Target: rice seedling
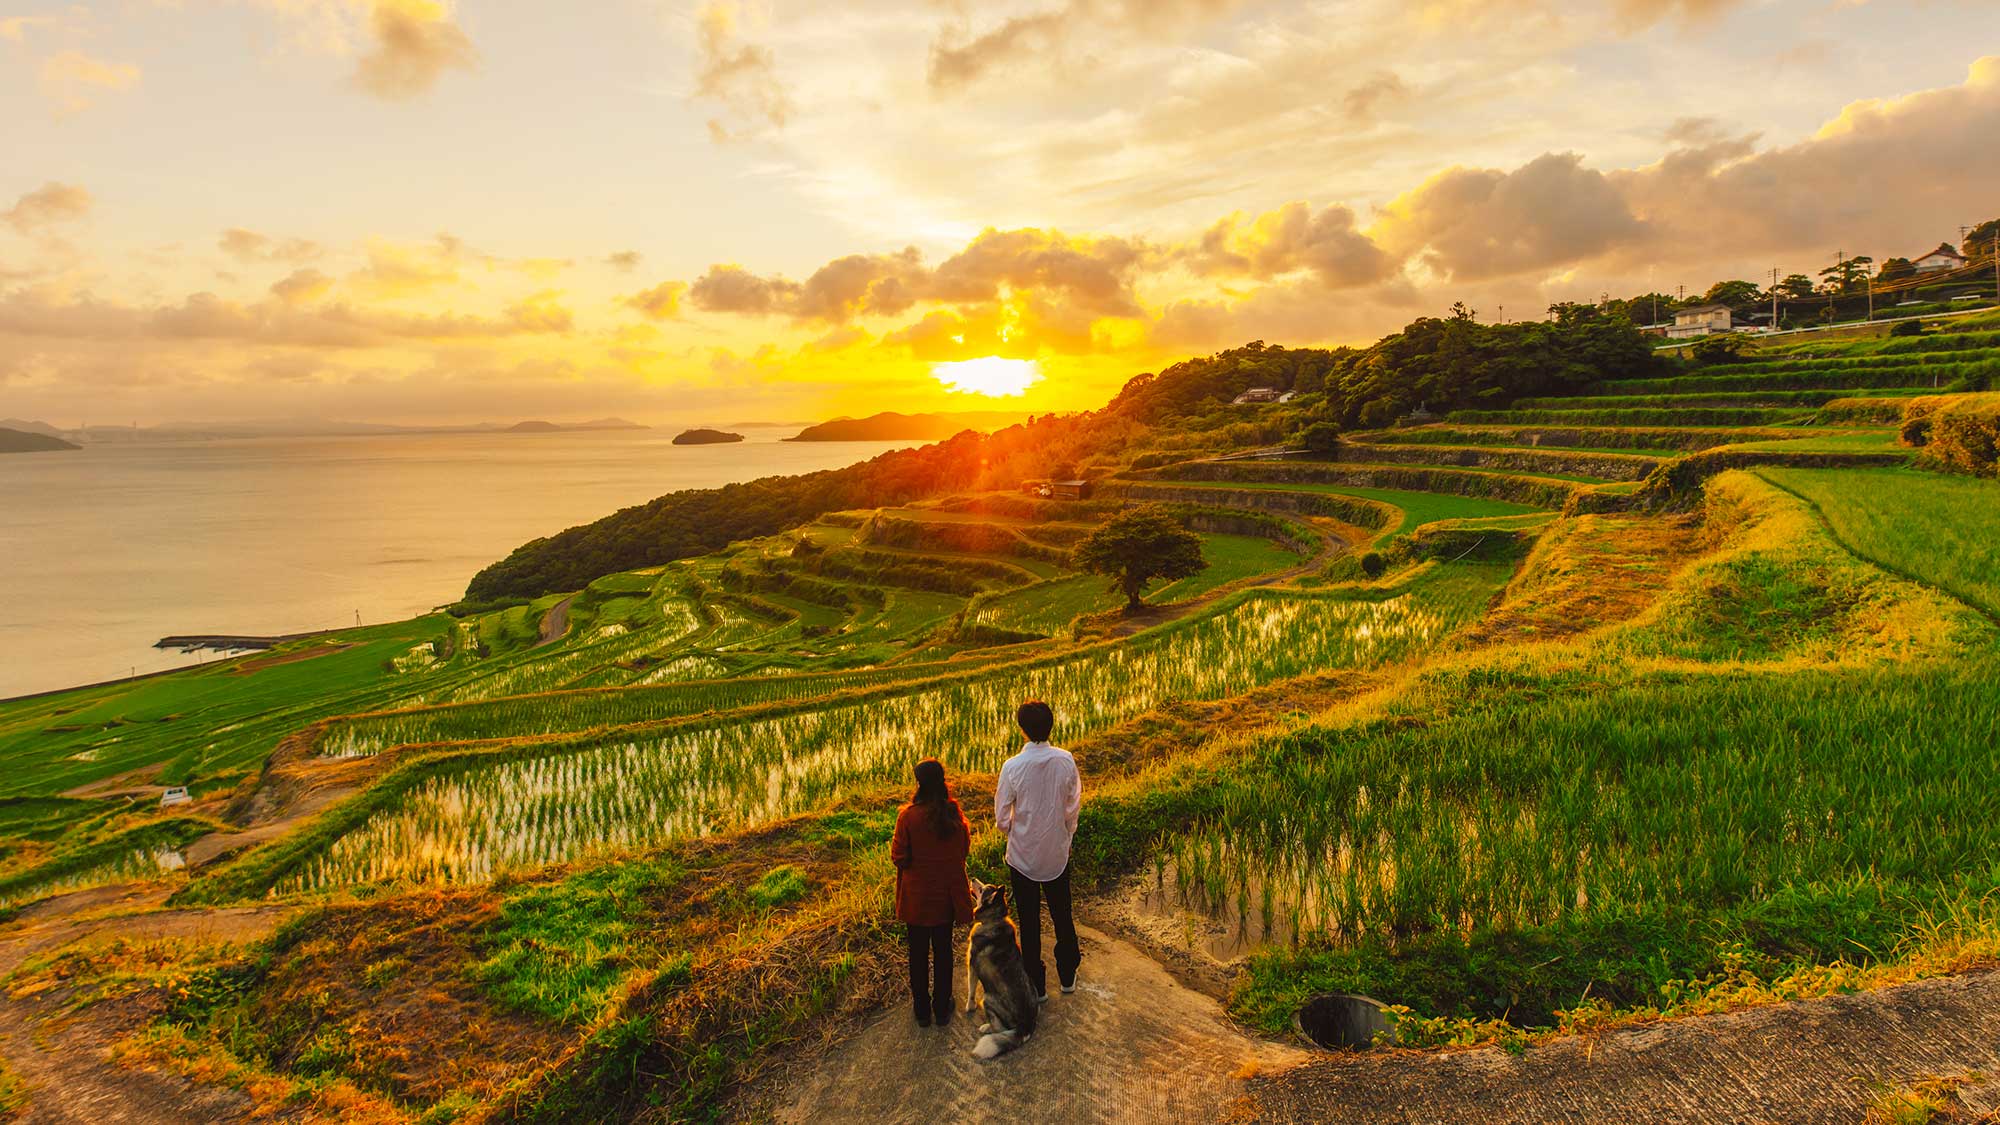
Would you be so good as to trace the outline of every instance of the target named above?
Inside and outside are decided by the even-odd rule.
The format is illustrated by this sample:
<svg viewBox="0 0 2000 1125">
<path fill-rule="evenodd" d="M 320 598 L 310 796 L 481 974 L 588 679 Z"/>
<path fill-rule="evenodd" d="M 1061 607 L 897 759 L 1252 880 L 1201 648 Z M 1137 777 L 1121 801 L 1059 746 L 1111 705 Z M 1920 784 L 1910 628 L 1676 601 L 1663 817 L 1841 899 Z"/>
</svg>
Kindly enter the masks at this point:
<svg viewBox="0 0 2000 1125">
<path fill-rule="evenodd" d="M 472 881 L 588 852 L 631 848 L 779 817 L 831 800 L 855 785 L 899 777 L 913 757 L 937 754 L 959 772 L 993 770 L 1015 746 L 1010 718 L 1014 704 L 1026 697 L 1050 698 L 1067 735 L 1095 731 L 1174 699 L 1215 699 L 1306 672 L 1378 665 L 1426 649 L 1475 615 L 1506 572 L 1504 567 L 1468 566 L 1439 572 L 1407 593 L 1382 600 L 1255 591 L 1232 600 L 1225 609 L 1142 638 L 1028 666 L 1008 666 L 882 699 L 826 706 L 746 721 L 717 722 L 654 734 L 611 734 L 578 747 L 498 764 L 474 764 L 437 773 L 305 862 L 279 886 L 287 892 L 385 880 Z"/>
<path fill-rule="evenodd" d="M 2000 713 L 2000 662 L 1989 657 L 1970 664 L 1594 685 L 1512 698 L 1508 692 L 1460 694 L 1422 725 L 1309 730 L 1271 743 L 1247 768 L 1214 778 L 1203 820 L 1163 844 L 1165 881 L 1201 909 L 1249 914 L 1297 916 L 1300 941 L 1324 964 L 1364 976 L 1338 985 L 1437 1009 L 1438 998 L 1399 978 L 1397 945 L 1428 934 L 1503 949 L 1513 933 L 1592 931 L 1689 915 L 1715 919 L 1783 895 L 1834 896 L 1849 888 L 1930 905 L 2000 892 L 1991 856 L 2000 843 L 2000 790 L 1985 782 L 2000 765 L 1992 733 Z M 1879 941 L 1875 933 L 1843 932 L 1830 912 L 1812 941 L 1838 958 L 1847 939 Z M 1703 932 L 1702 949 L 1672 950 L 1661 972 L 1669 977 L 1715 951 L 1716 936 Z M 1597 974 L 1617 976 L 1587 959 L 1561 973 L 1578 991 Z M 1443 1003 L 1445 1009 L 1499 1015 L 1468 992 Z M 1904 907 L 1895 922 L 1907 926 L 1916 915 Z"/>
</svg>

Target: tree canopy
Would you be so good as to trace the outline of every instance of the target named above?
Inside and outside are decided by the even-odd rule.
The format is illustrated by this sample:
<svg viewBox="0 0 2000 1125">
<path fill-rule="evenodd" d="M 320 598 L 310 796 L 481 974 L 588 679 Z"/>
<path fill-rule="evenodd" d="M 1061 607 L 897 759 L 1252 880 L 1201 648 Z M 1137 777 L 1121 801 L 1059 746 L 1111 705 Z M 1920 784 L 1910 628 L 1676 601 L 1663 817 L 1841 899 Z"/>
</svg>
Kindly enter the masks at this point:
<svg viewBox="0 0 2000 1125">
<path fill-rule="evenodd" d="M 1728 305 L 1733 308 L 1758 303 L 1766 298 L 1754 282 L 1743 280 L 1729 280 L 1715 283 L 1703 297 L 1703 303 Z"/>
<path fill-rule="evenodd" d="M 1202 554 L 1200 537 L 1180 524 L 1162 505 L 1148 504 L 1120 512 L 1077 544 L 1072 553 L 1072 565 L 1085 572 L 1112 576 L 1114 588 L 1125 593 L 1128 611 L 1141 605 L 1144 588 L 1155 579 L 1175 580 L 1197 574 L 1209 565 Z"/>
</svg>

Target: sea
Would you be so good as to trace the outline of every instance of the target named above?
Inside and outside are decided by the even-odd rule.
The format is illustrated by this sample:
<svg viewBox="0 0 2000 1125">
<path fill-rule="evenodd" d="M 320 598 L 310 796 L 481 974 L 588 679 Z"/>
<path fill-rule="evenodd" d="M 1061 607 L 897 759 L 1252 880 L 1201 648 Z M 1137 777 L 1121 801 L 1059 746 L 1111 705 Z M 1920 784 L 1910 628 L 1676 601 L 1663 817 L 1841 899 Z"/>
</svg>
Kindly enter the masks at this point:
<svg viewBox="0 0 2000 1125">
<path fill-rule="evenodd" d="M 673 491 L 843 467 L 911 442 L 782 442 L 791 430 L 751 428 L 742 443 L 675 447 L 672 430 L 417 434 L 93 444 L 76 451 L 0 455 L 0 699 L 169 669 L 218 657 L 155 649 L 157 639 L 174 634 L 270 635 L 404 619 L 457 600 L 475 572 L 522 544 Z"/>
</svg>

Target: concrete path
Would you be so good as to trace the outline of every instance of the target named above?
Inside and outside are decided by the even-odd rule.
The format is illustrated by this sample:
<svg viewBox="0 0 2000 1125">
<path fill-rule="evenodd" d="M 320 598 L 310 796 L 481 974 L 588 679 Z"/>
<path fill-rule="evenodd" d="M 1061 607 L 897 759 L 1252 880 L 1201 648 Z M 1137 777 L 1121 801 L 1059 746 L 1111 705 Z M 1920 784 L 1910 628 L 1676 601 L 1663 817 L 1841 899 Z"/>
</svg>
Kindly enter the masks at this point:
<svg viewBox="0 0 2000 1125">
<path fill-rule="evenodd" d="M 1158 964 L 1130 944 L 1080 925 L 1084 957 L 1077 993 L 1052 995 L 1042 1010 L 1041 1027 L 1022 1048 L 989 1063 L 972 1058 L 979 1020 L 958 1013 L 947 1028 L 918 1028 L 906 1006 L 897 1005 L 822 1057 L 799 1059 L 773 1091 L 750 1098 L 747 1117 L 789 1123 L 824 1122 L 910 1123 L 967 1122 L 1160 1123 L 1216 1121 L 1243 1089 L 1238 1072 L 1299 1064 L 1306 1056 L 1302 1051 L 1248 1037 L 1230 1024 L 1215 1000 L 1180 986 Z M 965 981 L 955 981 L 963 1004 Z"/>
<path fill-rule="evenodd" d="M 1362 1120 L 1378 1123 L 1450 1123 L 1476 1121 L 1490 1125 L 1589 1123 L 1852 1125 L 1863 1120 L 1878 1097 L 1929 1079 L 1973 1075 L 1955 1094 L 1972 1119 L 2000 1110 L 2000 972 L 1987 971 L 1841 996 L 1659 1023 L 1564 1040 L 1517 1055 L 1496 1049 L 1329 1056 L 1281 1075 L 1253 1081 L 1232 1120 L 1280 1123 Z"/>
</svg>

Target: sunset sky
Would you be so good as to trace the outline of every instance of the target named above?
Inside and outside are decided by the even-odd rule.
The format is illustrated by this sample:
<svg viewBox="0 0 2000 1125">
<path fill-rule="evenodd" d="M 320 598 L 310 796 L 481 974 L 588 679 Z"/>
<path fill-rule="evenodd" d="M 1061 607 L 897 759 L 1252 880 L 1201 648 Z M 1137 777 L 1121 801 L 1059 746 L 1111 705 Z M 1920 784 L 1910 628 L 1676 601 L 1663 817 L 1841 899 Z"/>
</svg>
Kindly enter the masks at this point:
<svg viewBox="0 0 2000 1125">
<path fill-rule="evenodd" d="M 661 424 L 799 419 L 882 410 L 1096 407 L 1129 375 L 1244 341 L 1357 344 L 1463 299 L 1485 318 L 1537 316 L 1549 302 L 1819 269 L 1837 252 L 1915 256 L 2000 211 L 2000 7 L 1989 0 L 1469 0 L 1261 3 L 1226 0 L 500 1 L 496 0 L 0 0 L 0 414 L 58 423 L 298 417 L 417 422 L 626 417 Z"/>
</svg>

